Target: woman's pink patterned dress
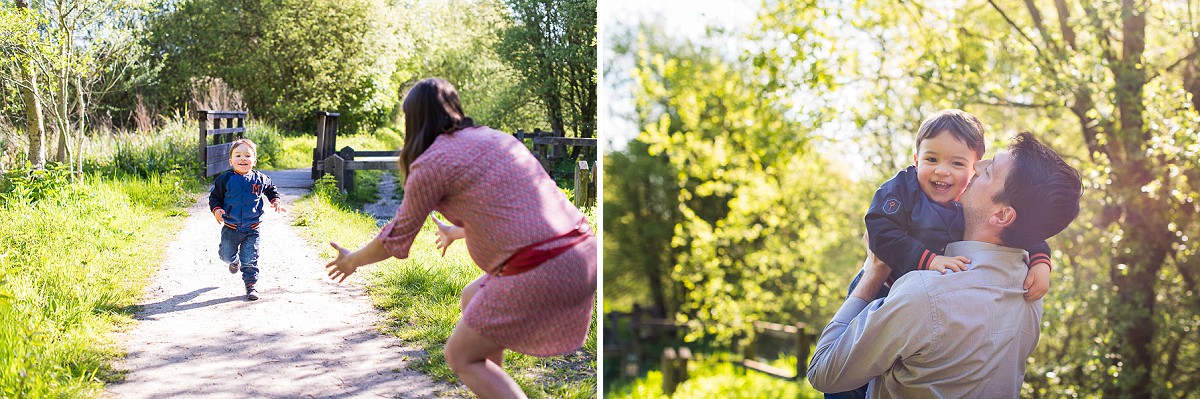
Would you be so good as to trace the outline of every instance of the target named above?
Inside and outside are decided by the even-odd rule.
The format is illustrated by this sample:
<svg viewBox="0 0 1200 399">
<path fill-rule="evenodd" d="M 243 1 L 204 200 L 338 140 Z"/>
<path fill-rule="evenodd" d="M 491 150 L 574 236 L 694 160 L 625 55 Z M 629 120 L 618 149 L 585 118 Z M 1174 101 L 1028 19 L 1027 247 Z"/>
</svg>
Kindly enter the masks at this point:
<svg viewBox="0 0 1200 399">
<path fill-rule="evenodd" d="M 524 145 L 512 136 L 486 127 L 473 127 L 438 137 L 430 147 L 411 164 L 405 187 L 405 196 L 394 220 L 384 227 L 379 236 L 391 255 L 406 259 L 414 239 L 431 211 L 437 210 L 453 223 L 463 228 L 471 257 L 485 272 L 491 272 L 520 248 L 562 235 L 576 228 L 585 217 L 567 199 Z M 515 275 L 485 277 L 485 283 L 465 309 L 463 319 L 468 327 L 499 344 L 514 351 L 536 356 L 562 355 L 578 349 L 585 340 L 590 323 L 596 288 L 597 245 L 595 237 L 590 237 L 531 271 Z M 554 248 L 572 240 L 565 238 L 549 242 L 537 249 Z"/>
</svg>

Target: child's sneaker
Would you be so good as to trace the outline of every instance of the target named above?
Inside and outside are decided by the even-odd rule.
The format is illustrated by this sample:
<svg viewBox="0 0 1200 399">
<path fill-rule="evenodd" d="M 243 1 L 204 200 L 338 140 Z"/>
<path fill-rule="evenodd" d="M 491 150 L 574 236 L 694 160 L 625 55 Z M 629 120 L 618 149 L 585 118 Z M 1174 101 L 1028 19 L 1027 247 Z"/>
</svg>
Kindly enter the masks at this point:
<svg viewBox="0 0 1200 399">
<path fill-rule="evenodd" d="M 236 274 L 240 269 L 240 262 L 232 262 L 228 264 L 228 269 L 231 274 Z"/>
<path fill-rule="evenodd" d="M 247 299 L 251 301 L 259 300 L 258 293 L 253 283 L 246 285 Z"/>
</svg>

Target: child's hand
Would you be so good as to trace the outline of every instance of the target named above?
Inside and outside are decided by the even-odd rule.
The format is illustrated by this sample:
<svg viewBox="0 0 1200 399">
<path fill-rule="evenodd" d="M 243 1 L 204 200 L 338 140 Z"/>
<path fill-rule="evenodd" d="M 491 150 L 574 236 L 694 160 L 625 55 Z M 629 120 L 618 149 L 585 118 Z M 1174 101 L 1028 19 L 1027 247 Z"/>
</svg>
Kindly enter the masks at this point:
<svg viewBox="0 0 1200 399">
<path fill-rule="evenodd" d="M 213 211 L 213 214 L 218 224 L 224 224 L 223 217 L 226 213 L 223 209 L 218 208 Z"/>
<path fill-rule="evenodd" d="M 948 270 L 956 272 L 968 270 L 966 264 L 972 263 L 968 258 L 961 256 L 951 257 L 939 255 L 935 255 L 934 259 L 931 261 L 929 270 L 936 270 L 943 274 Z"/>
<path fill-rule="evenodd" d="M 1027 290 L 1023 297 L 1027 301 L 1035 301 L 1042 298 L 1048 292 L 1050 268 L 1049 265 L 1044 263 L 1038 263 L 1029 269 L 1027 276 L 1022 287 Z"/>
<path fill-rule="evenodd" d="M 276 200 L 271 202 L 271 204 L 273 208 L 276 212 L 285 213 L 287 212 L 286 208 L 280 204 L 280 202 L 277 198 Z"/>
<path fill-rule="evenodd" d="M 437 248 L 441 250 L 442 257 L 444 256 L 450 244 L 459 238 L 463 238 L 463 233 L 462 229 L 456 226 L 449 224 L 443 222 L 435 216 L 430 216 L 438 227 L 436 243 Z"/>
</svg>

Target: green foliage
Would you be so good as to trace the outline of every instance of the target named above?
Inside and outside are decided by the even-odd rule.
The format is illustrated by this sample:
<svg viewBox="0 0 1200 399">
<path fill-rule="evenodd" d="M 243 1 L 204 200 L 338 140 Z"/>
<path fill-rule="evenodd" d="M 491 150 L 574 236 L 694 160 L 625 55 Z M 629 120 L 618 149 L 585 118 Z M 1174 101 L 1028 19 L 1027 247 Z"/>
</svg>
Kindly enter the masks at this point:
<svg viewBox="0 0 1200 399">
<path fill-rule="evenodd" d="M 399 58 L 393 79 L 394 85 L 404 90 L 418 80 L 435 76 L 445 78 L 456 87 L 465 110 L 478 123 L 505 131 L 526 130 L 544 126 L 546 117 L 521 76 L 503 60 L 497 49 L 500 39 L 498 34 L 512 24 L 508 10 L 497 0 L 449 0 L 429 2 L 401 2 L 394 11 L 402 38 L 398 40 L 403 54 Z M 404 126 L 397 106 L 395 122 L 398 126 Z"/>
<path fill-rule="evenodd" d="M 309 118 L 314 110 L 339 110 L 342 116 L 341 126 L 350 130 L 384 123 L 396 102 L 395 90 L 389 79 L 394 70 L 395 50 L 389 23 L 383 19 L 388 13 L 382 2 L 373 0 L 338 1 L 252 0 L 224 1 L 194 0 L 180 3 L 166 2 L 152 21 L 147 44 L 153 51 L 153 57 L 164 62 L 158 96 L 161 104 L 176 107 L 182 103 L 193 78 L 208 77 L 220 78 L 242 93 L 249 109 L 265 118 L 293 128 Z"/>
<path fill-rule="evenodd" d="M 409 258 L 402 260 L 392 258 L 360 271 L 370 273 L 368 289 L 377 306 L 388 312 L 389 332 L 423 347 L 430 355 L 415 364 L 418 369 L 443 381 L 456 381 L 457 377 L 450 371 L 444 360 L 444 345 L 460 317 L 459 302 L 462 288 L 483 273 L 474 265 L 462 244 L 454 244 L 443 258 L 434 245 L 434 225 L 428 221 L 412 246 Z M 584 350 L 563 358 L 540 359 L 510 352 L 506 354 L 505 369 L 532 398 L 583 398 L 595 396 L 596 325 L 594 321 Z M 374 218 L 345 206 L 331 179 L 322 178 L 314 187 L 314 194 L 296 203 L 291 210 L 297 214 L 297 223 L 312 241 L 324 246 L 327 258 L 333 256 L 332 250 L 323 244 L 332 241 L 347 247 L 357 247 L 371 240 L 379 231 L 378 223 Z"/>
<path fill-rule="evenodd" d="M 610 203 L 631 202 L 604 214 L 624 230 L 610 230 L 615 242 L 628 243 L 635 239 L 654 240 L 639 248 L 608 248 L 637 262 L 627 270 L 624 262 L 606 263 L 609 275 L 642 276 L 652 291 L 664 291 L 662 300 L 677 319 L 703 321 L 706 330 L 689 335 L 710 334 L 725 340 L 754 320 L 821 324 L 833 313 L 848 280 L 861 262 L 861 215 L 870 194 L 864 185 L 846 185 L 849 178 L 812 148 L 809 126 L 822 118 L 818 112 L 795 116 L 777 88 L 768 84 L 771 72 L 728 62 L 712 48 L 677 42 L 648 44 L 643 36 L 634 47 L 636 121 L 643 130 L 626 154 L 613 158 L 606 182 L 616 181 Z M 625 157 L 632 161 L 644 156 L 651 168 L 624 168 Z M 626 303 L 620 291 L 605 292 L 618 303 Z M 665 196 L 675 198 L 650 206 Z M 794 119 L 803 116 L 806 124 Z"/>
<path fill-rule="evenodd" d="M 6 171 L 0 180 L 0 204 L 32 204 L 42 200 L 51 200 L 62 199 L 63 195 L 72 189 L 72 175 L 65 164 L 52 164 L 44 169 L 36 169 L 27 163 L 25 166 Z"/>
<path fill-rule="evenodd" d="M 650 371 L 642 378 L 627 384 L 615 386 L 613 390 L 606 391 L 606 398 L 648 399 L 671 398 L 721 398 L 744 399 L 769 398 L 822 398 L 823 394 L 817 391 L 805 382 L 786 381 L 755 372 L 738 370 L 732 363 L 718 361 L 710 358 L 692 362 L 689 368 L 689 380 L 679 385 L 673 395 L 669 396 L 662 394 L 662 374 L 659 370 Z M 783 362 L 795 360 L 785 359 L 780 362 L 779 366 L 786 366 Z"/>
<path fill-rule="evenodd" d="M 0 204 L 0 215 L 6 226 L 0 233 L 0 311 L 0 396 L 18 398 L 67 397 L 92 397 L 100 394 L 105 382 L 121 378 L 111 365 L 119 355 L 108 335 L 120 326 L 132 322 L 133 307 L 154 267 L 161 261 L 163 245 L 182 224 L 178 207 L 191 199 L 198 187 L 177 184 L 178 180 L 168 177 L 141 179 L 127 176 L 111 178 L 88 175 L 72 188 L 75 194 L 59 201 L 40 201 L 31 204 L 7 202 Z"/>
<path fill-rule="evenodd" d="M 670 270 L 678 253 L 672 249 L 671 242 L 676 226 L 681 220 L 678 198 L 680 188 L 675 179 L 676 175 L 666 157 L 650 155 L 646 144 L 638 139 L 629 143 L 626 151 L 610 153 L 604 159 L 605 183 L 604 222 L 606 237 L 603 248 L 606 267 L 602 270 L 605 286 L 605 311 L 630 311 L 635 304 L 648 304 L 663 310 L 665 314 L 674 314 L 682 302 L 683 286 L 671 278 Z"/>
<path fill-rule="evenodd" d="M 563 0 L 506 0 L 516 20 L 503 29 L 503 37 L 497 49 L 504 60 L 521 73 L 526 86 L 541 101 L 552 129 L 556 131 L 573 132 L 575 137 L 593 137 L 596 127 L 596 0 L 573 1 Z"/>
</svg>

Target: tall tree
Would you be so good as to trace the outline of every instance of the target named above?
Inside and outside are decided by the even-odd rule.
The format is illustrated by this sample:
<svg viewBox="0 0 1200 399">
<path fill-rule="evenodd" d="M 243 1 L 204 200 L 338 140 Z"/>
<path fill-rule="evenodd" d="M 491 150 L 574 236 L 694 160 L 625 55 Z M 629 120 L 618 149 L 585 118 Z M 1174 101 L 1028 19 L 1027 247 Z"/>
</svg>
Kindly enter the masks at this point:
<svg viewBox="0 0 1200 399">
<path fill-rule="evenodd" d="M 405 89 L 418 80 L 432 76 L 444 77 L 457 87 L 466 112 L 478 122 L 504 131 L 513 131 L 546 125 L 543 109 L 537 101 L 530 101 L 524 79 L 497 52 L 502 33 L 512 22 L 507 7 L 499 0 L 449 0 L 441 1 L 399 2 L 393 6 L 392 15 L 400 37 L 396 42 L 400 49 L 396 71 L 393 76 L 394 86 L 400 88 L 398 95 L 406 94 Z M 398 122 L 402 112 L 397 108 L 395 117 Z"/>
<path fill-rule="evenodd" d="M 383 2 L 378 0 L 333 1 L 329 0 L 237 0 L 231 1 L 191 0 L 178 3 L 166 1 L 153 19 L 147 44 L 152 49 L 149 58 L 163 61 L 162 84 L 157 90 L 159 104 L 172 108 L 183 107 L 192 80 L 208 77 L 220 78 L 242 94 L 251 112 L 292 128 L 310 120 L 312 111 L 337 110 L 341 112 L 343 126 L 351 129 L 384 124 L 397 101 L 391 79 L 396 64 L 396 34 L 385 18 L 387 14 Z"/>
<path fill-rule="evenodd" d="M 640 133 L 629 152 L 647 146 L 648 154 L 667 161 L 673 180 L 659 185 L 676 193 L 675 222 L 657 217 L 624 224 L 624 228 L 650 228 L 636 224 L 669 223 L 671 253 L 669 277 L 680 288 L 677 319 L 702 321 L 710 337 L 726 340 L 753 320 L 822 323 L 864 256 L 859 242 L 861 210 L 870 194 L 847 183 L 849 177 L 815 149 L 813 128 L 823 120 L 819 109 L 796 110 L 794 99 L 781 90 L 784 80 L 770 61 L 745 64 L 736 59 L 753 55 L 723 53 L 714 43 L 740 39 L 717 36 L 699 43 L 683 41 L 647 46 L 645 35 L 634 51 L 634 106 Z M 626 196 L 612 201 L 638 200 L 639 191 L 625 190 Z M 636 176 L 647 172 L 629 169 L 626 173 Z M 613 233 L 631 237 L 633 232 Z"/>
<path fill-rule="evenodd" d="M 26 126 L 29 140 L 28 161 L 35 167 L 40 168 L 44 166 L 46 160 L 45 141 L 45 123 L 43 117 L 41 100 L 37 93 L 39 89 L 38 79 L 38 71 L 34 70 L 35 55 L 37 43 L 36 24 L 31 16 L 28 0 L 17 0 L 15 4 L 17 9 L 12 21 L 17 28 L 12 31 L 10 35 L 5 35 L 11 39 L 24 38 L 18 42 L 8 45 L 5 52 L 16 59 L 20 80 L 17 85 L 25 104 Z"/>
<path fill-rule="evenodd" d="M 504 32 L 499 51 L 514 68 L 522 73 L 526 83 L 538 100 L 545 106 L 547 119 L 555 131 L 572 132 L 575 137 L 587 138 L 594 137 L 596 126 L 596 0 L 575 1 L 559 0 L 505 0 L 512 10 L 515 20 Z"/>
</svg>

